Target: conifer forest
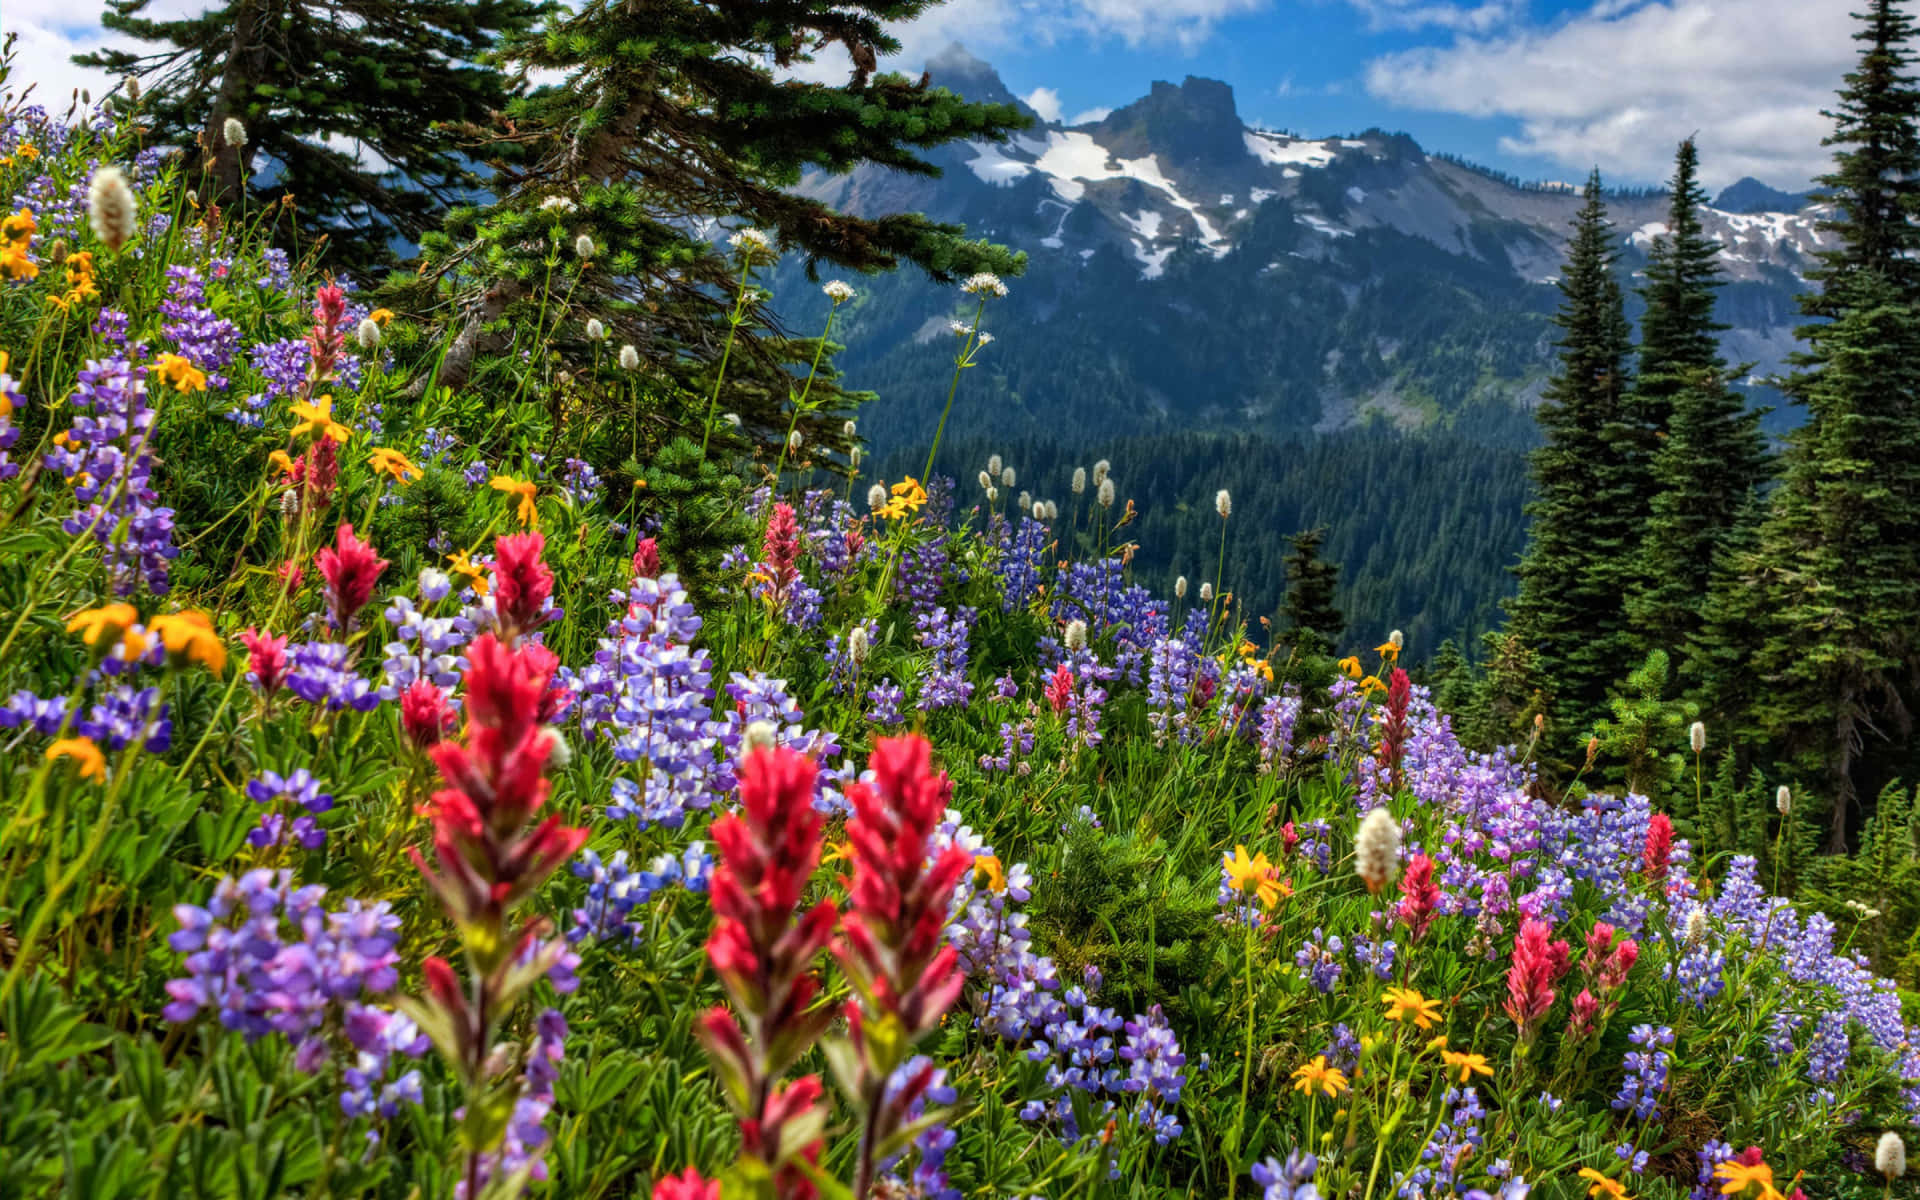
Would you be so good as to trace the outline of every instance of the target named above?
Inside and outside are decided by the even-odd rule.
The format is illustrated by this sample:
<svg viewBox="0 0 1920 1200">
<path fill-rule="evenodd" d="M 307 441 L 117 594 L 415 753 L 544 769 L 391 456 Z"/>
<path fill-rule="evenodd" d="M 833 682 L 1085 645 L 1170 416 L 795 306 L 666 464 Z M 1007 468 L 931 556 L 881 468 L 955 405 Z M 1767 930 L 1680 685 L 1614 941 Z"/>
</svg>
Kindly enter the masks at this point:
<svg viewBox="0 0 1920 1200">
<path fill-rule="evenodd" d="M 0 1197 L 783 1200 L 1775 1200 L 1920 1196 L 1905 1160 L 1920 1117 L 1920 35 L 1910 0 L 1855 0 L 1849 68 L 1826 81 L 1824 172 L 1803 195 L 1747 181 L 1714 195 L 1713 131 L 1661 147 L 1665 186 L 1531 182 L 1378 128 L 1325 142 L 1242 124 L 1227 85 L 1190 76 L 1126 108 L 1068 121 L 958 49 L 909 72 L 901 36 L 939 0 L 107 0 L 82 67 L 108 86 L 52 96 L 0 16 Z M 1482 223 L 1417 234 L 1416 184 Z M 1779 356 L 1746 353 L 1776 314 Z M 1785 271 L 1757 236 L 1803 246 Z"/>
</svg>

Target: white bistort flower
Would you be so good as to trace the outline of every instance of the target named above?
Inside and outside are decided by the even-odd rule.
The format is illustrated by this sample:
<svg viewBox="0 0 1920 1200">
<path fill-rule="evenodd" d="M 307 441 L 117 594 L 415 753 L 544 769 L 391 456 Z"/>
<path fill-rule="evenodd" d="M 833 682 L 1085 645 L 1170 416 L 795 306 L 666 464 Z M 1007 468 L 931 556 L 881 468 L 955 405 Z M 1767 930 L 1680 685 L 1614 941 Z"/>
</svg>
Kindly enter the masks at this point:
<svg viewBox="0 0 1920 1200">
<path fill-rule="evenodd" d="M 1003 467 L 1003 460 L 1000 454 L 996 453 L 991 455 L 988 460 L 986 469 L 989 474 L 997 476 L 1001 471 Z"/>
<path fill-rule="evenodd" d="M 1083 467 L 1076 467 L 1073 473 L 1071 485 L 1071 491 L 1073 495 L 1078 496 L 1084 494 L 1087 484 L 1087 470 Z"/>
<path fill-rule="evenodd" d="M 1693 753 L 1699 754 L 1703 752 L 1706 746 L 1706 728 L 1703 722 L 1695 721 L 1691 726 L 1689 732 L 1689 741 Z"/>
<path fill-rule="evenodd" d="M 585 324 L 585 334 L 588 340 L 596 342 L 604 340 L 606 336 L 606 329 L 603 323 L 597 318 L 590 318 Z"/>
<path fill-rule="evenodd" d="M 542 200 L 540 207 L 542 211 L 568 213 L 576 211 L 578 205 L 571 198 L 560 195 L 551 195 Z"/>
<path fill-rule="evenodd" d="M 840 280 L 833 280 L 823 285 L 822 292 L 836 305 L 852 299 L 855 294 L 854 290 L 847 282 Z"/>
<path fill-rule="evenodd" d="M 595 245 L 590 235 L 582 234 L 575 239 L 574 248 L 577 257 L 581 259 L 590 259 L 595 251 Z"/>
<path fill-rule="evenodd" d="M 1088 640 L 1088 627 L 1085 621 L 1080 619 L 1075 619 L 1068 622 L 1065 629 L 1064 640 L 1065 645 L 1068 650 L 1074 652 L 1082 651 L 1086 648 Z"/>
<path fill-rule="evenodd" d="M 728 243 L 743 255 L 750 258 L 758 254 L 771 254 L 771 243 L 766 233 L 756 228 L 744 228 L 732 235 Z"/>
<path fill-rule="evenodd" d="M 356 329 L 356 342 L 361 349 L 368 352 L 376 351 L 381 344 L 382 332 L 377 321 L 369 316 L 361 320 Z"/>
<path fill-rule="evenodd" d="M 106 165 L 97 169 L 92 176 L 88 188 L 88 207 L 90 224 L 96 236 L 112 251 L 118 251 L 133 239 L 136 221 L 136 201 L 125 175 L 118 166 Z"/>
<path fill-rule="evenodd" d="M 1906 1170 L 1906 1150 L 1903 1139 L 1895 1132 L 1890 1130 L 1882 1133 L 1876 1148 L 1874 1164 L 1875 1170 L 1888 1180 L 1904 1177 Z"/>
<path fill-rule="evenodd" d="M 1001 486 L 1010 488 L 1016 485 L 1017 475 L 1014 468 L 1006 466 L 999 473 Z"/>
<path fill-rule="evenodd" d="M 1110 509 L 1116 501 L 1116 492 L 1114 482 L 1108 478 L 1100 481 L 1096 497 L 1097 501 L 1103 509 Z"/>
<path fill-rule="evenodd" d="M 876 483 L 871 485 L 867 495 L 867 499 L 870 509 L 878 511 L 888 503 L 888 492 L 884 484 Z"/>
<path fill-rule="evenodd" d="M 1187 593 L 1189 585 L 1186 576 L 1181 575 L 1176 578 L 1174 585 L 1174 592 L 1177 599 L 1184 599 Z"/>
<path fill-rule="evenodd" d="M 1360 825 L 1355 841 L 1355 872 L 1366 883 L 1371 894 L 1379 894 L 1397 873 L 1402 836 L 1399 822 L 1384 808 L 1373 808 Z"/>
<path fill-rule="evenodd" d="M 1219 489 L 1216 495 L 1215 504 L 1216 511 L 1223 520 L 1229 518 L 1232 510 L 1232 503 L 1230 493 L 1227 489 Z"/>
<path fill-rule="evenodd" d="M 223 124 L 223 137 L 227 145 L 236 148 L 241 148 L 247 145 L 248 137 L 244 124 L 235 117 L 227 117 Z"/>
<path fill-rule="evenodd" d="M 981 272 L 971 276 L 962 283 L 962 291 L 967 294 L 1004 298 L 1007 294 L 1007 288 L 997 275 L 989 272 Z"/>
<path fill-rule="evenodd" d="M 629 371 L 636 370 L 639 365 L 639 356 L 636 348 L 631 344 L 624 344 L 619 352 L 618 361 L 621 368 Z"/>
<path fill-rule="evenodd" d="M 1789 816 L 1791 812 L 1792 798 L 1790 788 L 1783 784 L 1778 787 L 1776 794 L 1776 808 L 1780 815 Z"/>
</svg>

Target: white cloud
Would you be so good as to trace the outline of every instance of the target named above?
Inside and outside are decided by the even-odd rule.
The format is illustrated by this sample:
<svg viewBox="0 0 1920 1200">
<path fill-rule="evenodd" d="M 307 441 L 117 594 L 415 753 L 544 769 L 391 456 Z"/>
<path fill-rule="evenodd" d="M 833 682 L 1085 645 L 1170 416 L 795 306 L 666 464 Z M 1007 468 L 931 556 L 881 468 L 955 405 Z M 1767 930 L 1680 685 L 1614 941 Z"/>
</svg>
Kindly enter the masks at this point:
<svg viewBox="0 0 1920 1200">
<path fill-rule="evenodd" d="M 1095 106 L 1079 112 L 1064 122 L 1069 127 L 1089 124 L 1103 120 L 1113 112 L 1112 107 L 1100 106 Z"/>
<path fill-rule="evenodd" d="M 1371 95 L 1407 107 L 1519 120 L 1520 133 L 1501 142 L 1508 153 L 1539 157 L 1579 172 L 1597 163 L 1604 172 L 1644 181 L 1665 178 L 1677 141 L 1697 132 L 1704 180 L 1713 188 L 1749 174 L 1781 186 L 1797 187 L 1826 168 L 1830 156 L 1819 144 L 1832 127 L 1819 113 L 1856 59 L 1847 4 L 1799 0 L 1599 0 L 1591 9 L 1554 26 L 1394 53 L 1369 63 L 1364 79 Z"/>
<path fill-rule="evenodd" d="M 1026 103 L 1044 121 L 1051 122 L 1058 121 L 1062 114 L 1059 95 L 1055 89 L 1047 87 L 1038 87 L 1022 98 Z"/>
<path fill-rule="evenodd" d="M 1369 30 L 1417 30 L 1431 27 L 1463 33 L 1484 34 L 1511 23 L 1524 12 L 1523 0 L 1481 0 L 1477 3 L 1430 2 L 1426 0 L 1348 0 L 1349 4 L 1366 15 Z"/>
<path fill-rule="evenodd" d="M 6 13 L 5 32 L 17 33 L 15 69 L 9 86 L 17 93 L 33 83 L 32 99 L 57 113 L 64 111 L 75 88 L 88 88 L 96 101 L 117 82 L 104 72 L 74 65 L 71 56 L 107 47 L 138 50 L 146 47 L 141 42 L 104 31 L 97 20 L 98 6 L 67 0 L 5 0 Z M 193 0 L 155 0 L 141 16 L 161 20 L 194 14 L 206 6 Z"/>
</svg>

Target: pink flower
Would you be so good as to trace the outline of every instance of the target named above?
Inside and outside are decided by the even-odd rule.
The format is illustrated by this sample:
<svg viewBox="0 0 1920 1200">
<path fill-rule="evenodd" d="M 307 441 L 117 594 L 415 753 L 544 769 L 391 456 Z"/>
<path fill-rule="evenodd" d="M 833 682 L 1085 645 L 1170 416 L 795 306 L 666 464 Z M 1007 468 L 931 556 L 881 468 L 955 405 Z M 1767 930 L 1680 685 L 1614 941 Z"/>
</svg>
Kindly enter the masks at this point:
<svg viewBox="0 0 1920 1200">
<path fill-rule="evenodd" d="M 315 563 L 327 585 L 329 618 L 335 629 L 344 630 L 358 612 L 370 599 L 377 579 L 389 564 L 387 560 L 379 558 L 370 543 L 356 538 L 351 525 L 344 523 L 337 527 L 334 547 L 322 549 L 315 557 Z"/>
<path fill-rule="evenodd" d="M 1074 693 L 1074 680 L 1072 672 L 1066 663 L 1063 662 L 1057 666 L 1045 689 L 1045 697 L 1056 714 L 1065 712 L 1072 702 Z"/>
<path fill-rule="evenodd" d="M 400 714 L 402 729 L 411 744 L 424 751 L 439 743 L 452 732 L 457 722 L 457 717 L 445 693 L 428 679 L 415 679 L 400 695 Z"/>
<path fill-rule="evenodd" d="M 689 1167 L 679 1176 L 667 1176 L 657 1181 L 651 1194 L 651 1200 L 721 1200 L 721 1184 L 717 1181 L 706 1181 L 695 1168 Z"/>
<path fill-rule="evenodd" d="M 635 578 L 658 578 L 661 568 L 661 562 L 656 540 L 650 537 L 639 540 L 632 558 L 632 568 Z"/>
<path fill-rule="evenodd" d="M 553 590 L 553 573 L 542 561 L 544 535 L 537 531 L 496 537 L 493 591 L 496 612 L 503 634 L 510 639 L 537 628 L 544 620 L 543 609 Z"/>
<path fill-rule="evenodd" d="M 1643 855 L 1645 874 L 1651 880 L 1658 881 L 1665 878 L 1669 866 L 1673 836 L 1673 829 L 1670 817 L 1663 813 L 1655 813 L 1650 820 Z"/>
<path fill-rule="evenodd" d="M 1566 940 L 1550 941 L 1551 929 L 1547 923 L 1528 917 L 1515 938 L 1507 985 L 1508 997 L 1503 1008 L 1520 1028 L 1522 1042 L 1529 1041 L 1539 1021 L 1550 1010 L 1556 997 L 1554 986 L 1567 970 L 1570 963 L 1570 948 Z"/>
<path fill-rule="evenodd" d="M 1412 940 L 1416 942 L 1423 937 L 1436 913 L 1441 895 L 1439 887 L 1433 883 L 1434 862 L 1426 853 L 1417 853 L 1409 861 L 1399 883 L 1402 897 L 1395 915 L 1409 926 Z"/>
<path fill-rule="evenodd" d="M 270 696 L 277 691 L 284 681 L 288 670 L 288 662 L 285 650 L 289 640 L 285 636 L 277 637 L 249 628 L 239 635 L 249 654 L 249 667 L 256 684 L 263 694 Z"/>
</svg>

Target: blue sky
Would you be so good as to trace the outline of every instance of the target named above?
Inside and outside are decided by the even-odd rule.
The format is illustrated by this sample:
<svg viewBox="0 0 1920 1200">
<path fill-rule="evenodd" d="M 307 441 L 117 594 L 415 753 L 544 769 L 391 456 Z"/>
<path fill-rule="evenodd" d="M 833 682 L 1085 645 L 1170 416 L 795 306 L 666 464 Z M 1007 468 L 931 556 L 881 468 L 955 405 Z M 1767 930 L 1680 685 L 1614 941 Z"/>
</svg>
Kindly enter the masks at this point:
<svg viewBox="0 0 1920 1200">
<path fill-rule="evenodd" d="M 1527 178 L 1577 179 L 1594 164 L 1620 183 L 1654 183 L 1664 178 L 1677 140 L 1698 133 L 1706 181 L 1715 188 L 1749 173 L 1777 186 L 1798 189 L 1827 162 L 1819 142 L 1830 126 L 1819 114 L 1853 60 L 1848 0 L 950 0 L 901 30 L 904 51 L 894 65 L 916 71 L 927 56 L 956 40 L 996 66 L 1011 89 L 1066 118 L 1135 100 L 1156 80 L 1203 74 L 1233 84 L 1243 120 L 1324 137 L 1376 125 L 1411 132 L 1427 149 L 1451 151 Z M 40 82 L 43 100 L 61 99 L 75 86 L 103 84 L 64 59 L 101 41 L 91 0 L 0 0 L 0 28 L 22 33 L 21 75 Z M 202 8 L 191 0 L 154 0 L 154 15 Z M 815 71 L 834 78 L 842 65 L 822 60 Z"/>
</svg>

